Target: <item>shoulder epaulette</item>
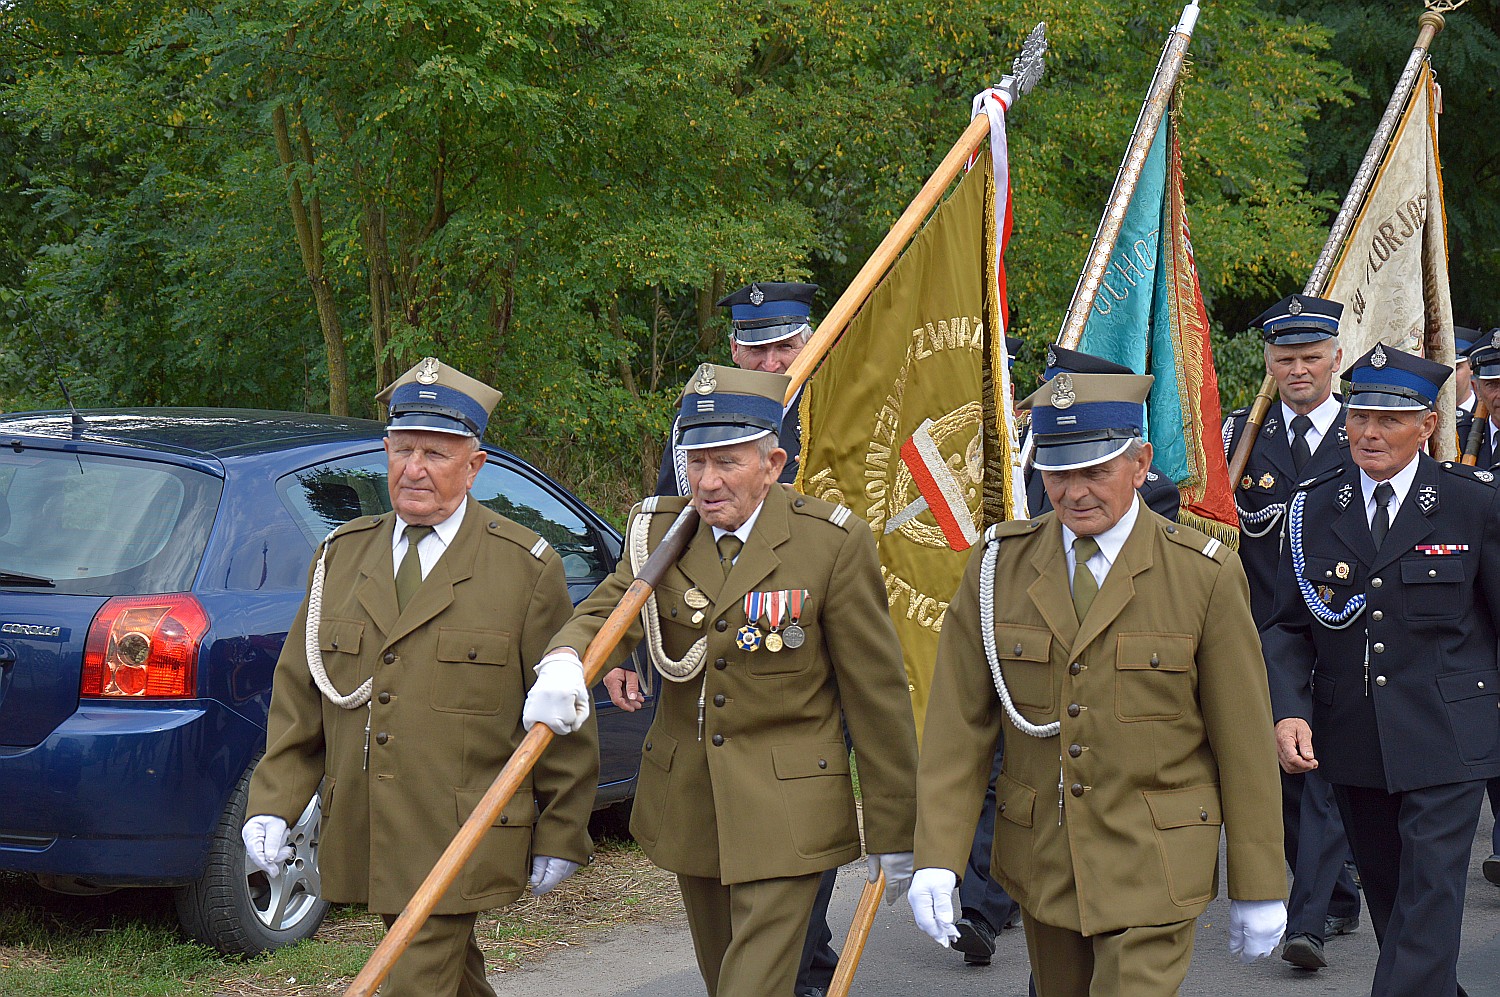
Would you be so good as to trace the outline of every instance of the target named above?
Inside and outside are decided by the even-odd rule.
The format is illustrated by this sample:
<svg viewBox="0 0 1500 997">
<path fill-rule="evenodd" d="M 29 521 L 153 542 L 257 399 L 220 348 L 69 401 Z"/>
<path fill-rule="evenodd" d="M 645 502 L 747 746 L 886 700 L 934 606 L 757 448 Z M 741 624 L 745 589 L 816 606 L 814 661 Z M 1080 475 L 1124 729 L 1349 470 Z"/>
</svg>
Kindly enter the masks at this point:
<svg viewBox="0 0 1500 997">
<path fill-rule="evenodd" d="M 1452 461 L 1445 461 L 1440 464 L 1445 471 L 1467 479 L 1476 480 L 1488 484 L 1493 484 L 1497 478 L 1492 471 Z"/>
<path fill-rule="evenodd" d="M 329 541 L 342 536 L 375 528 L 386 522 L 385 516 L 361 516 L 338 527 L 327 537 Z"/>
<path fill-rule="evenodd" d="M 652 495 L 643 499 L 638 507 L 638 511 L 647 514 L 669 514 L 674 516 L 680 513 L 689 503 L 690 499 L 686 496 L 658 495 Z"/>
<path fill-rule="evenodd" d="M 1345 467 L 1341 465 L 1330 469 L 1317 476 L 1297 482 L 1295 486 L 1296 490 L 1307 490 L 1337 479 L 1343 475 Z"/>
<path fill-rule="evenodd" d="M 851 510 L 844 506 L 801 494 L 794 494 L 791 502 L 793 513 L 823 519 L 847 532 L 856 518 Z"/>
<path fill-rule="evenodd" d="M 535 532 L 505 517 L 491 513 L 486 523 L 488 534 L 508 540 L 525 549 L 539 561 L 545 561 L 551 549 L 549 544 Z"/>
<path fill-rule="evenodd" d="M 1021 519 L 1004 521 L 993 524 L 985 530 L 984 539 L 985 544 L 1007 537 L 1025 535 L 1031 533 L 1041 526 L 1041 518 Z"/>
<path fill-rule="evenodd" d="M 1161 528 L 1167 539 L 1182 546 L 1187 547 L 1219 563 L 1223 563 L 1227 548 L 1222 541 L 1208 536 L 1193 528 L 1169 522 L 1163 524 Z"/>
</svg>

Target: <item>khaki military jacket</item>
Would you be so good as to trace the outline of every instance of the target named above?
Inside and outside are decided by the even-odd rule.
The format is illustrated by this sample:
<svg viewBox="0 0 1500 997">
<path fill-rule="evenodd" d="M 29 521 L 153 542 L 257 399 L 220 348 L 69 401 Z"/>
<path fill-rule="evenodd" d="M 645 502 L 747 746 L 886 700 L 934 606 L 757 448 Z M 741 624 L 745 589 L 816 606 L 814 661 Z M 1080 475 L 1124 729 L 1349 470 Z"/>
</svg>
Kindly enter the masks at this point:
<svg viewBox="0 0 1500 997">
<path fill-rule="evenodd" d="M 912 709 L 899 644 L 891 624 L 873 538 L 866 523 L 837 507 L 774 485 L 728 578 L 723 574 L 711 528 L 701 522 L 682 559 L 668 570 L 656 590 L 664 649 L 678 660 L 700 636 L 708 640 L 703 674 L 682 684 L 658 679 L 659 704 L 644 747 L 631 831 L 655 864 L 680 874 L 719 879 L 726 884 L 817 873 L 860 856 L 859 830 L 841 716 L 846 720 L 858 762 L 866 846 L 871 853 L 910 851 L 915 813 L 916 740 Z M 807 641 L 798 649 L 744 651 L 736 646 L 737 631 L 748 622 L 742 601 L 747 592 L 804 589 L 810 593 L 801 621 Z M 627 553 L 614 573 L 584 602 L 551 644 L 583 651 L 634 578 Z M 649 526 L 652 550 L 688 500 L 664 497 Z M 617 665 L 643 633 L 638 616 L 613 660 Z M 686 594 L 693 588 L 710 600 L 699 619 Z M 701 740 L 698 718 L 700 693 L 704 701 Z"/>
<path fill-rule="evenodd" d="M 346 696 L 372 675 L 375 682 L 369 708 L 343 709 L 325 700 L 313 682 L 305 656 L 306 600 L 291 627 L 275 672 L 265 755 L 253 775 L 248 812 L 295 820 L 325 778 L 320 868 L 324 897 L 337 902 L 365 902 L 373 912 L 399 914 L 522 739 L 521 710 L 548 639 L 568 617 L 571 608 L 560 558 L 535 534 L 469 499 L 460 529 L 403 613 L 397 611 L 392 553 L 393 514 L 355 519 L 329 541 L 320 630 L 323 661 L 335 689 Z M 437 906 L 436 914 L 472 912 L 508 903 L 520 895 L 529 875 L 529 855 L 538 853 L 585 863 L 592 848 L 586 828 L 598 783 L 598 731 L 592 716 L 583 731 L 554 741 Z M 371 724 L 365 770 L 366 720 Z"/>
<path fill-rule="evenodd" d="M 1004 764 L 996 786 L 997 817 L 992 859 L 998 881 L 1039 921 L 1090 935 L 1129 927 L 1173 923 L 1197 917 L 1216 894 L 1220 831 L 1227 837 L 1228 889 L 1234 899 L 1260 900 L 1286 897 L 1279 782 L 1266 674 L 1250 612 L 1246 579 L 1235 554 L 1199 533 L 1143 509 L 1081 626 L 1075 617 L 1060 524 L 1054 514 L 1001 525 L 995 587 L 995 644 L 1004 679 L 1019 713 L 1036 725 L 1060 720 L 1060 736 L 1038 738 L 1022 733 L 1004 716 L 981 642 L 978 594 L 983 546 L 976 548 L 945 620 L 928 711 L 920 773 L 916 867 L 942 867 L 962 876 L 997 739 L 1004 736 Z"/>
</svg>

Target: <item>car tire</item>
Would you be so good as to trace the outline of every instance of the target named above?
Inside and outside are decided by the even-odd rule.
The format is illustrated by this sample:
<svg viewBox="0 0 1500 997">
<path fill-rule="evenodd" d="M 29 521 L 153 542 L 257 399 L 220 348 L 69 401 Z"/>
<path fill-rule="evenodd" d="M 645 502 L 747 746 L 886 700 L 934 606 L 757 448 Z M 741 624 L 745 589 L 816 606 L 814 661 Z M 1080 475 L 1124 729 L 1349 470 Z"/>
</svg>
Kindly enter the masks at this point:
<svg viewBox="0 0 1500 997">
<path fill-rule="evenodd" d="M 317 861 L 321 816 L 321 796 L 316 793 L 290 832 L 289 841 L 296 854 L 284 864 L 282 873 L 273 880 L 248 862 L 240 831 L 245 821 L 252 766 L 242 776 L 230 798 L 212 837 L 206 869 L 197 880 L 177 889 L 175 899 L 179 922 L 189 935 L 223 953 L 255 954 L 289 945 L 312 936 L 321 924 L 329 904 L 322 899 Z"/>
</svg>

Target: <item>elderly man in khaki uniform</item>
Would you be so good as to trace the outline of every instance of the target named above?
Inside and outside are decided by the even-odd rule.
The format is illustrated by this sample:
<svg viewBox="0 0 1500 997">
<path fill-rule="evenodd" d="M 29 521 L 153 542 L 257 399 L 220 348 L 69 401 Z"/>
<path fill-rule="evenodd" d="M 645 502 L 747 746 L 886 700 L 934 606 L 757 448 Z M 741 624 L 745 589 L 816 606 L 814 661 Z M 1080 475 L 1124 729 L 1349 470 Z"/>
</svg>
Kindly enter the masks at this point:
<svg viewBox="0 0 1500 997">
<path fill-rule="evenodd" d="M 898 640 L 891 625 L 872 534 L 865 523 L 840 507 L 800 495 L 776 483 L 786 455 L 777 443 L 787 376 L 704 364 L 684 392 L 679 422 L 694 505 L 702 518 L 680 561 L 669 569 L 621 647 L 629 647 L 644 634 L 654 668 L 663 681 L 655 719 L 646 739 L 630 830 L 654 863 L 678 874 L 701 974 L 711 997 L 791 997 L 820 874 L 860 855 L 860 831 L 840 717 L 845 718 L 859 764 L 865 840 L 873 870 L 883 869 L 894 892 L 909 880 L 914 816 L 915 729 Z M 548 660 L 573 660 L 589 643 L 688 499 L 656 496 L 633 509 L 622 563 L 554 638 Z"/>
<path fill-rule="evenodd" d="M 320 869 L 325 899 L 366 904 L 392 923 L 525 735 L 521 709 L 528 690 L 542 690 L 536 701 L 565 708 L 579 732 L 547 751 L 393 969 L 381 992 L 386 997 L 449 995 L 493 997 L 473 931 L 476 912 L 515 901 L 530 879 L 534 894 L 548 891 L 587 860 L 592 846 L 586 829 L 597 785 L 598 743 L 586 688 L 579 699 L 565 664 L 536 675 L 547 641 L 572 611 L 560 558 L 535 533 L 476 503 L 467 493 L 486 458 L 478 443 L 499 392 L 428 357 L 379 396 L 390 412 L 386 444 L 392 513 L 357 519 L 334 532 L 317 551 L 308 597 L 294 620 L 275 672 L 265 754 L 252 779 L 244 836 L 250 861 L 274 878 L 292 855 L 286 831 L 322 782 L 324 795 Z"/>
<path fill-rule="evenodd" d="M 1139 439 L 1150 376 L 1060 374 L 1022 403 L 1033 411 L 1036 458 L 1055 512 L 990 528 L 948 610 L 939 649 L 919 772 L 918 866 L 909 895 L 919 926 L 944 945 L 955 939 L 951 894 L 968 850 L 998 737 L 1006 737 L 1003 767 L 996 784 L 997 816 L 992 862 L 996 877 L 1021 905 L 1036 989 L 1040 997 L 1165 997 L 1176 993 L 1190 964 L 1196 918 L 1216 893 L 1220 833 L 1227 835 L 1231 949 L 1247 960 L 1270 954 L 1284 928 L 1286 889 L 1276 761 L 1267 684 L 1243 572 L 1234 553 L 1201 534 L 1150 512 L 1135 494 L 1149 469 L 1152 447 Z"/>
</svg>

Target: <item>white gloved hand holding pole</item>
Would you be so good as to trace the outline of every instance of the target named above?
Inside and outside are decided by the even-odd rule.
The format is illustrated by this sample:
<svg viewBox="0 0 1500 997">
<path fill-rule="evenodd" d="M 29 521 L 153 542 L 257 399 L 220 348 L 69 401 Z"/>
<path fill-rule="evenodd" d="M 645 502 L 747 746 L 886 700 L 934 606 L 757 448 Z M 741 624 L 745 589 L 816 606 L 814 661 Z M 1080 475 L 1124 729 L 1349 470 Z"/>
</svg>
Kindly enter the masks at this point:
<svg viewBox="0 0 1500 997">
<path fill-rule="evenodd" d="M 249 861 L 271 878 L 276 878 L 282 870 L 282 865 L 293 856 L 294 850 L 287 842 L 289 831 L 288 825 L 282 817 L 270 815 L 257 815 L 248 819 L 242 829 L 242 837 Z"/>
<path fill-rule="evenodd" d="M 1283 936 L 1288 921 L 1285 903 L 1279 900 L 1257 901 L 1230 900 L 1229 945 L 1231 953 L 1238 956 L 1242 962 L 1249 963 L 1271 954 Z"/>
<path fill-rule="evenodd" d="M 868 882 L 873 883 L 877 880 L 881 871 L 885 873 L 886 884 L 883 898 L 887 905 L 893 904 L 897 898 L 907 893 L 913 875 L 914 855 L 911 851 L 898 853 L 879 853 L 867 855 Z"/>
<path fill-rule="evenodd" d="M 919 928 L 935 941 L 946 948 L 960 936 L 954 922 L 952 896 L 957 884 L 957 876 L 952 870 L 939 868 L 926 868 L 914 871 L 908 893 L 908 900 Z"/>
<path fill-rule="evenodd" d="M 537 679 L 526 697 L 522 715 L 523 726 L 529 730 L 537 722 L 543 723 L 557 735 L 565 735 L 579 730 L 588 718 L 591 700 L 581 661 L 573 648 L 561 648 L 544 657 L 535 667 Z"/>
<path fill-rule="evenodd" d="M 540 896 L 549 892 L 575 873 L 580 867 L 579 863 L 560 858 L 540 855 L 533 856 L 529 885 L 534 896 Z"/>
</svg>

